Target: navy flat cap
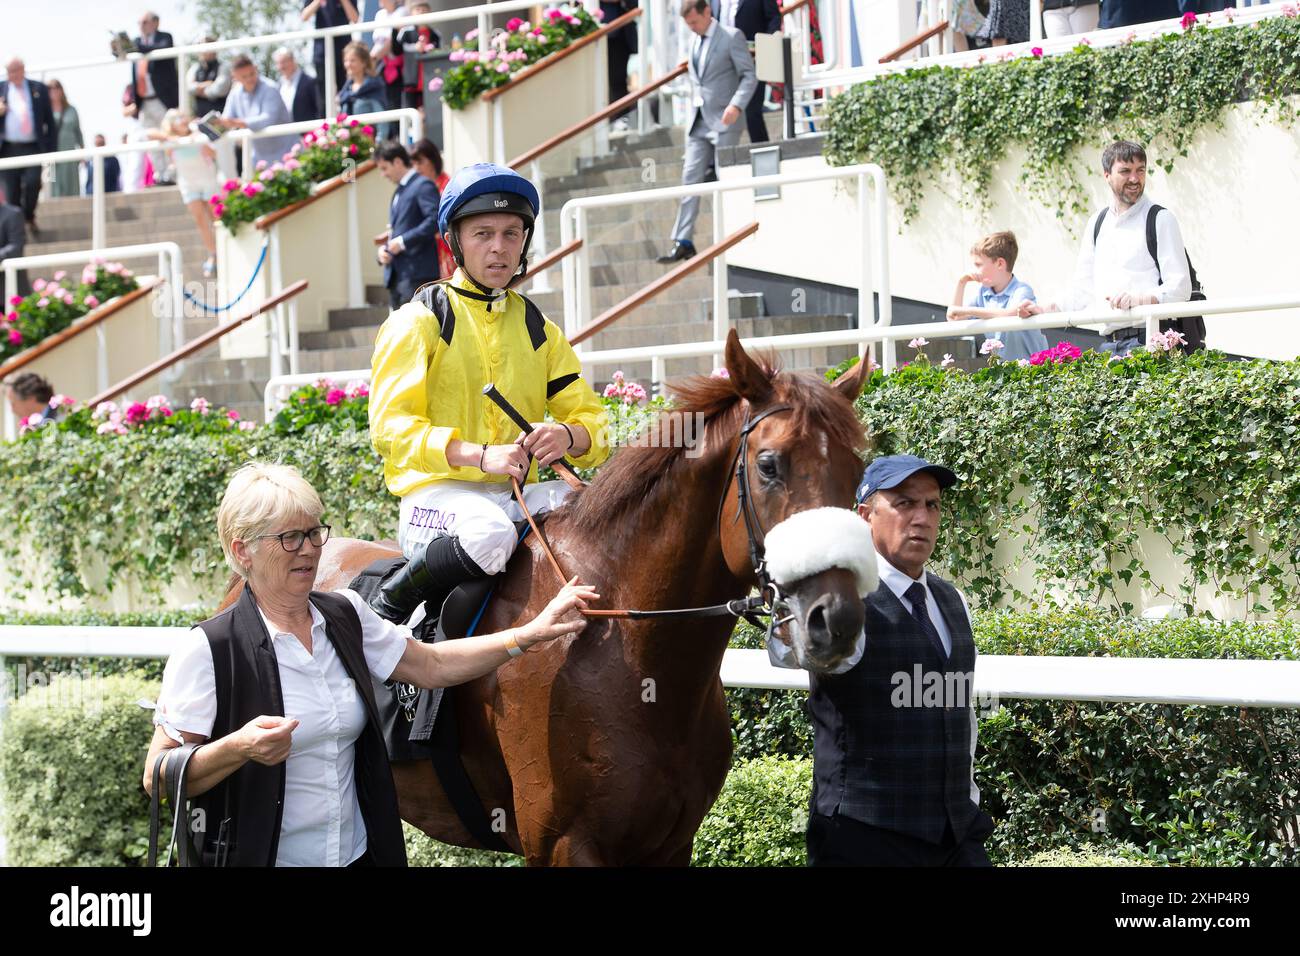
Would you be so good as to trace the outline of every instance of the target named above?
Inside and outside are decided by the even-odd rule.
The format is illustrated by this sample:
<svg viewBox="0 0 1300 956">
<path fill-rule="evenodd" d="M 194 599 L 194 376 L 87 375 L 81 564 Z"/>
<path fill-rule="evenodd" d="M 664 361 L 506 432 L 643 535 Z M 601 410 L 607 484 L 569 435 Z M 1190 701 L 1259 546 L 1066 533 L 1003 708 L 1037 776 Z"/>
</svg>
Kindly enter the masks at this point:
<svg viewBox="0 0 1300 956">
<path fill-rule="evenodd" d="M 856 500 L 859 504 L 876 491 L 895 487 L 919 471 L 926 471 L 936 479 L 943 490 L 957 483 L 957 477 L 952 471 L 942 466 L 933 464 L 917 456 L 901 454 L 878 457 L 867 466 L 857 490 Z"/>
</svg>

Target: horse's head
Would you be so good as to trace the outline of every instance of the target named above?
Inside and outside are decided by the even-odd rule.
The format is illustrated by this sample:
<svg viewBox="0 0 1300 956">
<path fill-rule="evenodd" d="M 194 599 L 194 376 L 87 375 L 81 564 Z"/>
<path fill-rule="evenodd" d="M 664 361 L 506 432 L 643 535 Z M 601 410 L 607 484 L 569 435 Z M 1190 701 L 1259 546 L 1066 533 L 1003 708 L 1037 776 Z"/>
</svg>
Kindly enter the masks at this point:
<svg viewBox="0 0 1300 956">
<path fill-rule="evenodd" d="M 861 362 L 831 385 L 816 377 L 775 372 L 747 355 L 734 330 L 729 335 L 725 360 L 730 381 L 740 397 L 748 435 L 741 434 L 721 518 L 722 548 L 730 571 L 743 581 L 756 580 L 750 553 L 751 532 L 788 609 L 776 635 L 791 648 L 799 666 L 818 672 L 832 672 L 860 654 L 864 618 L 863 595 L 876 589 L 876 560 L 868 525 L 851 510 L 863 465 L 859 456 L 867 440 L 852 405 L 869 373 L 868 362 Z M 749 522 L 741 508 L 742 496 L 748 499 Z"/>
</svg>

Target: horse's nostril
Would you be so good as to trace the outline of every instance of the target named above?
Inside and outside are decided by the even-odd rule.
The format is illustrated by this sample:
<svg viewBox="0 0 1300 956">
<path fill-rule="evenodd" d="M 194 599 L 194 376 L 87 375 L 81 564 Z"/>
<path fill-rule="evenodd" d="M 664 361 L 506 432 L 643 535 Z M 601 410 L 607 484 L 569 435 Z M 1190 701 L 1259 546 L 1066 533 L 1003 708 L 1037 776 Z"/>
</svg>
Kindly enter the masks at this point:
<svg viewBox="0 0 1300 956">
<path fill-rule="evenodd" d="M 828 634 L 828 628 L 824 601 L 819 601 L 809 612 L 806 623 L 807 630 L 810 636 L 817 638 L 825 638 Z"/>
</svg>

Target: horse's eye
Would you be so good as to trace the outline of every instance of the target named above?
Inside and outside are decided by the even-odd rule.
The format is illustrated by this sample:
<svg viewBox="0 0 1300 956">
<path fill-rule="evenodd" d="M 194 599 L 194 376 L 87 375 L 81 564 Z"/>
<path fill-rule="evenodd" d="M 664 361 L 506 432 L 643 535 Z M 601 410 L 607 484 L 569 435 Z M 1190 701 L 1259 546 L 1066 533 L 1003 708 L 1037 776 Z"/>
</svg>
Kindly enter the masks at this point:
<svg viewBox="0 0 1300 956">
<path fill-rule="evenodd" d="M 760 475 L 767 480 L 774 480 L 778 478 L 780 473 L 779 462 L 779 456 L 773 452 L 762 452 L 757 459 L 757 464 Z"/>
</svg>

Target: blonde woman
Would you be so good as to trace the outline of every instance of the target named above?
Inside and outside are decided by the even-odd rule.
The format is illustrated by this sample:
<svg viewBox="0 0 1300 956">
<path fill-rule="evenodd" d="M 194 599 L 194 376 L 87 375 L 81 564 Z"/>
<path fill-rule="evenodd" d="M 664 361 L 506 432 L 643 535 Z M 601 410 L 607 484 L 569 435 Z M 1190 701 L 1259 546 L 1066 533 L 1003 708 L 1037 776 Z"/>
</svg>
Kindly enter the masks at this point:
<svg viewBox="0 0 1300 956">
<path fill-rule="evenodd" d="M 372 690 L 372 680 L 395 680 L 423 687 L 451 686 L 489 673 L 528 646 L 582 630 L 585 620 L 573 612 L 599 596 L 590 587 L 569 583 L 531 623 L 505 632 L 428 645 L 411 639 L 410 630 L 382 620 L 354 591 L 322 592 L 312 589 L 330 526 L 322 522 L 323 505 L 315 489 L 291 466 L 250 462 L 232 477 L 218 509 L 217 530 L 227 562 L 245 581 L 237 603 L 191 630 L 168 659 L 154 720 L 156 727 L 145 766 L 144 789 L 151 790 L 153 761 L 160 754 L 183 743 L 206 743 L 189 762 L 188 789 L 197 812 L 191 815 L 193 838 L 205 865 L 256 866 L 405 866 L 406 860 L 396 794 Z"/>
</svg>

